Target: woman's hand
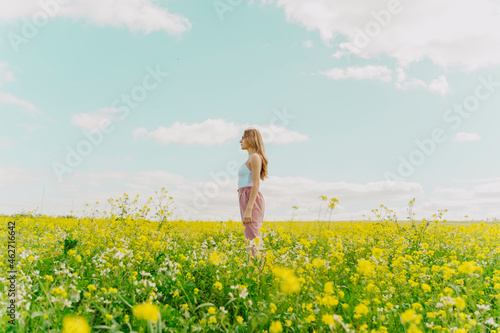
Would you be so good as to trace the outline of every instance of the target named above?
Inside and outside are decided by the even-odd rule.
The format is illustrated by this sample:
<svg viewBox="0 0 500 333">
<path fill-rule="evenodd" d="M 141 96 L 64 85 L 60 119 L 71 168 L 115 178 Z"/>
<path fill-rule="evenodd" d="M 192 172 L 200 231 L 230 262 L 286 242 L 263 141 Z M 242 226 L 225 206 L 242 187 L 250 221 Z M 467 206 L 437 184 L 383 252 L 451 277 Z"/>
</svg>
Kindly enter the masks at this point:
<svg viewBox="0 0 500 333">
<path fill-rule="evenodd" d="M 247 207 L 244 214 L 243 219 L 243 224 L 251 223 L 251 209 L 248 208 L 248 205 Z"/>
</svg>

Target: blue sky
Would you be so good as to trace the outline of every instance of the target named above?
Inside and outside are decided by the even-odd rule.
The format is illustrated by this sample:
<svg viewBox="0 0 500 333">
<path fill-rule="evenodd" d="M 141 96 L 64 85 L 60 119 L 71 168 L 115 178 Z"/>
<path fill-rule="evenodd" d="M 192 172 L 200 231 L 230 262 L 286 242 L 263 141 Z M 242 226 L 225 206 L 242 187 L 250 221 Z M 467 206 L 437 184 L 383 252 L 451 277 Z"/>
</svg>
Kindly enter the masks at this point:
<svg viewBox="0 0 500 333">
<path fill-rule="evenodd" d="M 500 118 L 500 44 L 498 2 L 441 1 L 439 5 L 427 0 L 417 4 L 403 1 L 281 1 L 243 2 L 232 7 L 227 2 L 163 1 L 159 2 L 126 0 L 110 9 L 111 1 L 72 1 L 64 5 L 54 0 L 47 0 L 44 7 L 35 1 L 0 5 L 0 175 L 1 213 L 9 214 L 37 208 L 45 214 L 79 214 L 85 205 L 126 193 L 147 198 L 164 185 L 175 200 L 179 219 L 239 220 L 236 173 L 228 168 L 228 163 L 243 164 L 248 154 L 240 150 L 239 141 L 245 127 L 259 128 L 264 134 L 270 177 L 259 186 L 266 200 L 266 220 L 290 219 L 293 205 L 298 205 L 297 217 L 306 221 L 318 217 L 319 195 L 338 198 L 340 203 L 333 215 L 336 219 L 361 219 L 381 204 L 394 208 L 404 218 L 406 203 L 416 197 L 414 212 L 418 218 L 428 217 L 439 209 L 448 209 L 448 219 L 477 219 L 500 218 L 500 139 L 497 128 Z M 91 149 L 77 166 L 67 167 L 68 148 L 78 152 L 79 145 Z M 84 133 L 100 131 L 102 138 L 94 145 Z M 107 119 L 112 129 L 106 133 L 99 128 L 101 119 Z M 213 175 L 229 175 L 229 183 L 217 183 Z M 57 173 L 55 165 L 65 165 L 70 172 Z M 371 43 L 361 45 L 360 30 Z M 473 27 L 464 31 L 463 20 L 467 18 Z M 217 188 L 215 195 L 206 194 L 210 186 Z M 461 105 L 462 113 L 455 112 L 454 105 Z M 42 17 L 49 17 L 44 25 L 39 24 Z M 129 95 L 130 105 L 122 97 Z"/>
</svg>

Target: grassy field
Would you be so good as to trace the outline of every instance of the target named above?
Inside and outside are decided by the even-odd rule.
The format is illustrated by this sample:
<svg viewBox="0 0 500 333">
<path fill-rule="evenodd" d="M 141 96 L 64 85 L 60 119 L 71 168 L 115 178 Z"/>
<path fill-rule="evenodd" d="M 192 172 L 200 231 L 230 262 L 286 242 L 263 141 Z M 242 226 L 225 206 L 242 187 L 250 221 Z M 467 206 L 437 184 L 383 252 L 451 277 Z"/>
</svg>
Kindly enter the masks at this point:
<svg viewBox="0 0 500 333">
<path fill-rule="evenodd" d="M 85 218 L 79 219 L 25 214 L 0 217 L 4 242 L 0 246 L 3 255 L 0 264 L 3 287 L 0 300 L 1 330 L 21 332 L 178 332 L 426 332 L 500 332 L 500 225 L 496 223 L 449 223 L 436 216 L 434 220 L 397 223 L 391 216 L 381 216 L 378 222 L 263 222 L 263 238 L 252 244 L 258 251 L 258 259 L 250 259 L 246 251 L 241 222 L 217 222 L 153 221 L 129 217 Z M 9 288 L 15 291 L 15 326 L 10 326 L 11 316 Z M 12 262 L 8 257 L 8 238 L 16 249 Z M 17 271 L 13 286 L 9 273 L 12 269 Z"/>
</svg>

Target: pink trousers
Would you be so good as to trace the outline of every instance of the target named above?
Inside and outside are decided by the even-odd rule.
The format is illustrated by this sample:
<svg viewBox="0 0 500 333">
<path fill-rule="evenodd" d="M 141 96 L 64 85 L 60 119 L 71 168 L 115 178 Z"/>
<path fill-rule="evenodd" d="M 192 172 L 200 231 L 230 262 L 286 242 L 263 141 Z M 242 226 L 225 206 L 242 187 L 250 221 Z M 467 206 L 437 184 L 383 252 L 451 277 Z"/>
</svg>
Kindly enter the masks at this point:
<svg viewBox="0 0 500 333">
<path fill-rule="evenodd" d="M 251 222 L 243 225 L 243 220 L 244 214 L 248 204 L 252 187 L 250 186 L 238 188 L 240 212 L 243 226 L 245 227 L 244 234 L 246 239 L 251 240 L 258 236 L 262 241 L 262 236 L 259 230 L 262 226 L 264 216 L 265 208 L 265 203 L 264 198 L 261 192 L 259 191 L 256 198 L 255 202 L 252 208 L 251 217 Z"/>
</svg>

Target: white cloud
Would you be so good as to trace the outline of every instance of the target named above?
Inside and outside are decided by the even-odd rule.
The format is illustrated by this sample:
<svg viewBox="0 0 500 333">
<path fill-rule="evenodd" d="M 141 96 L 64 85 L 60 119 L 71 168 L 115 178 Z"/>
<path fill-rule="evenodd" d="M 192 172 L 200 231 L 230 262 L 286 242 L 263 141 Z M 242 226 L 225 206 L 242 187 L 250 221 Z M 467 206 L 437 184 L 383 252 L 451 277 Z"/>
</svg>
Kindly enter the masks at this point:
<svg viewBox="0 0 500 333">
<path fill-rule="evenodd" d="M 320 73 L 325 75 L 334 80 L 354 78 L 355 79 L 374 79 L 379 80 L 383 82 L 390 82 L 392 79 L 392 70 L 385 66 L 377 66 L 370 65 L 363 67 L 349 67 L 344 69 L 342 68 L 334 68 Z"/>
<path fill-rule="evenodd" d="M 342 57 L 343 55 L 344 57 L 344 52 L 342 51 L 337 51 L 331 56 L 338 59 Z"/>
<path fill-rule="evenodd" d="M 11 165 L 7 165 L 3 164 L 5 165 L 0 165 L 0 189 L 12 189 L 17 191 L 20 188 L 29 188 L 36 187 L 42 179 L 40 172 L 36 171 Z M 4 193 L 8 193 L 8 191 L 4 191 Z"/>
<path fill-rule="evenodd" d="M 445 95 L 451 91 L 447 79 L 443 74 L 436 79 L 432 80 L 428 85 L 428 89 L 431 91 L 436 92 L 442 95 Z"/>
<path fill-rule="evenodd" d="M 419 79 L 413 78 L 409 79 L 403 67 L 398 67 L 396 70 L 397 76 L 397 80 L 395 86 L 399 89 L 404 90 L 410 88 L 425 88 L 432 92 L 437 93 L 443 96 L 447 94 L 451 91 L 447 79 L 444 75 L 441 75 L 437 78 L 433 80 L 428 84 L 423 81 Z"/>
<path fill-rule="evenodd" d="M 0 103 L 9 104 L 19 106 L 29 111 L 33 114 L 39 115 L 43 113 L 33 104 L 27 101 L 13 95 L 9 93 L 0 91 Z M 16 80 L 12 72 L 8 69 L 8 65 L 5 63 L 0 63 L 0 86 L 2 86 L 4 82 L 12 82 Z"/>
<path fill-rule="evenodd" d="M 135 139 L 146 136 L 155 139 L 158 144 L 163 145 L 171 143 L 177 143 L 187 145 L 198 144 L 196 145 L 210 146 L 223 144 L 227 142 L 239 141 L 240 137 L 245 129 L 250 127 L 255 128 L 260 131 L 265 144 L 285 144 L 295 142 L 299 142 L 308 140 L 307 135 L 290 130 L 283 127 L 274 125 L 238 124 L 221 119 L 208 119 L 201 123 L 188 124 L 177 121 L 171 126 L 167 128 L 162 126 L 148 133 L 145 128 L 137 128 L 132 133 Z"/>
<path fill-rule="evenodd" d="M 32 113 L 35 114 L 40 114 L 42 113 L 36 106 L 29 102 L 15 96 L 9 93 L 1 92 L 0 93 L 0 102 L 2 103 L 14 105 L 19 106 L 26 109 Z"/>
<path fill-rule="evenodd" d="M 464 184 L 482 183 L 489 182 L 500 182 L 500 177 L 496 177 L 492 178 L 488 178 L 470 179 L 454 179 L 453 182 Z"/>
<path fill-rule="evenodd" d="M 288 22 L 301 24 L 308 30 L 317 30 L 325 43 L 330 44 L 338 34 L 344 35 L 348 41 L 337 45 L 342 49 L 363 58 L 374 58 L 384 54 L 394 58 L 403 66 L 427 58 L 443 68 L 456 67 L 465 71 L 472 71 L 476 69 L 500 64 L 500 5 L 499 1 L 481 0 L 474 1 L 462 0 L 435 0 L 405 1 L 398 4 L 392 12 L 388 11 L 390 2 L 381 0 L 262 0 L 261 5 L 275 3 L 277 7 L 283 8 Z M 366 31 L 371 31 L 367 36 Z"/>
<path fill-rule="evenodd" d="M 103 108 L 91 113 L 86 113 L 74 114 L 71 119 L 71 124 L 86 130 L 89 131 L 99 129 L 104 119 L 110 122 L 120 119 L 113 114 L 119 112 L 115 109 L 109 108 Z"/>
<path fill-rule="evenodd" d="M 68 3 L 59 5 L 59 1 L 53 1 L 41 2 L 34 0 L 27 0 L 23 1 L 9 2 L 4 1 L 0 2 L 0 19 L 7 20 L 14 20 L 25 17 L 32 21 L 35 14 L 44 15 L 51 17 L 67 17 L 77 19 L 87 19 L 97 25 L 125 26 L 132 31 L 140 31 L 147 34 L 153 31 L 163 30 L 174 35 L 180 35 L 191 28 L 191 24 L 188 19 L 180 15 L 170 13 L 168 9 L 157 5 L 156 1 L 148 0 L 123 0 L 119 1 L 109 0 L 80 0 L 64 1 Z M 42 6 L 38 3 L 52 4 Z"/>
<path fill-rule="evenodd" d="M 303 47 L 308 48 L 312 48 L 313 46 L 313 42 L 310 40 L 305 41 L 303 43 Z"/>
<path fill-rule="evenodd" d="M 333 68 L 326 71 L 321 71 L 318 73 L 325 75 L 334 80 L 347 79 L 373 79 L 385 82 L 391 82 L 393 78 L 393 70 L 385 66 L 378 66 L 369 65 L 362 67 Z M 433 92 L 444 95 L 450 92 L 450 89 L 446 77 L 442 75 L 427 84 L 421 80 L 415 78 L 409 79 L 405 71 L 401 66 L 396 69 L 396 78 L 395 87 L 404 90 L 410 88 L 425 88 Z"/>
<path fill-rule="evenodd" d="M 162 126 L 150 133 L 149 136 L 154 138 L 158 144 L 163 145 L 170 143 L 178 143 L 188 145 L 193 144 L 197 144 L 205 146 L 219 145 L 238 137 L 240 130 L 240 126 L 232 122 L 228 122 L 223 119 L 208 119 L 201 123 L 188 124 L 177 121 L 171 126 L 167 128 Z"/>
<path fill-rule="evenodd" d="M 8 138 L 4 137 L 0 137 L 0 147 L 5 148 L 7 148 L 13 145 L 14 143 L 14 141 L 13 141 Z"/>
<path fill-rule="evenodd" d="M 193 181 L 181 175 L 162 170 L 150 170 L 130 172 L 109 170 L 100 172 L 82 173 L 78 171 L 61 183 L 52 175 L 33 170 L 0 164 L 0 189 L 10 195 L 4 198 L 0 204 L 0 212 L 9 214 L 18 212 L 22 209 L 31 210 L 40 205 L 44 186 L 45 187 L 44 214 L 69 214 L 74 203 L 74 210 L 79 216 L 86 203 L 93 205 L 96 201 L 102 202 L 101 211 L 106 207 L 107 199 L 121 197 L 125 192 L 132 198 L 139 194 L 138 208 L 152 195 L 163 186 L 174 199 L 175 215 L 186 220 L 206 219 L 241 221 L 238 203 L 236 171 L 218 170 L 206 170 L 205 180 Z M 261 182 L 260 189 L 265 199 L 265 221 L 284 220 L 291 218 L 291 205 L 299 206 L 296 217 L 303 220 L 317 220 L 321 202 L 319 196 L 335 197 L 340 201 L 331 218 L 335 220 L 353 220 L 362 219 L 363 214 L 374 219 L 375 215 L 371 211 L 383 204 L 396 212 L 400 220 L 406 220 L 408 202 L 413 198 L 417 198 L 413 211 L 418 219 L 431 216 L 439 210 L 450 209 L 444 216 L 449 220 L 460 220 L 467 214 L 472 218 L 485 218 L 500 217 L 500 182 L 497 178 L 484 182 L 471 188 L 436 187 L 432 192 L 426 194 L 422 185 L 418 183 L 377 181 L 364 183 L 318 181 L 304 177 L 282 177 L 271 175 Z M 217 181 L 211 176 L 226 171 L 228 178 L 219 176 Z M 321 217 L 326 210 L 323 202 Z"/>
<path fill-rule="evenodd" d="M 20 123 L 19 125 L 23 127 L 26 131 L 31 132 L 33 132 L 39 129 L 46 128 L 46 126 L 41 124 L 32 124 Z"/>
<path fill-rule="evenodd" d="M 469 142 L 480 141 L 481 138 L 480 137 L 477 133 L 472 133 L 460 132 L 455 135 L 455 141 L 460 142 Z"/>
<path fill-rule="evenodd" d="M 15 79 L 13 74 L 10 70 L 6 69 L 8 68 L 8 65 L 5 63 L 0 63 L 0 87 L 3 83 L 4 82 L 11 82 L 15 81 Z"/>
<path fill-rule="evenodd" d="M 146 128 L 141 127 L 132 131 L 132 134 L 134 138 L 134 140 L 136 140 L 140 137 L 146 136 L 148 133 Z"/>
</svg>

